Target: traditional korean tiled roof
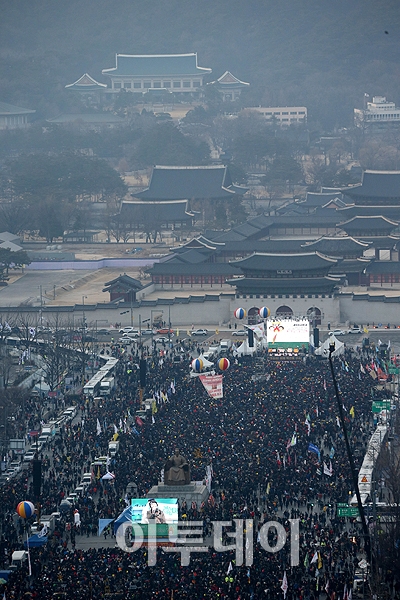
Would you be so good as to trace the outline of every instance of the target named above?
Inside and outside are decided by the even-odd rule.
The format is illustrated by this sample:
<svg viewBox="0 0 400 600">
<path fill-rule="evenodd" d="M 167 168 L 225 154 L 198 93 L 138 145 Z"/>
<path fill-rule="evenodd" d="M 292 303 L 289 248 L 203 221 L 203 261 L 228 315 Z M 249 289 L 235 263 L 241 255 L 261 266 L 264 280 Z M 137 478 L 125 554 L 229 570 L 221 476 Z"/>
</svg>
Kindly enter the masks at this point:
<svg viewBox="0 0 400 600">
<path fill-rule="evenodd" d="M 308 206 L 312 206 L 317 207 L 326 205 L 329 201 L 337 198 L 342 200 L 342 193 L 340 192 L 322 193 L 307 192 L 305 203 Z"/>
<path fill-rule="evenodd" d="M 171 250 L 175 253 L 182 253 L 187 251 L 190 249 L 196 249 L 202 252 L 206 250 L 210 252 L 214 252 L 217 248 L 225 246 L 222 244 L 215 244 L 199 235 L 199 238 L 194 238 L 185 243 L 178 247 Z"/>
<path fill-rule="evenodd" d="M 187 200 L 166 201 L 148 200 L 144 201 L 140 200 L 128 200 L 121 203 L 120 213 L 126 222 L 140 222 L 141 219 L 146 219 L 169 222 L 174 221 L 189 221 L 193 218 L 193 214 L 187 212 Z"/>
<path fill-rule="evenodd" d="M 149 199 L 160 200 L 191 199 L 216 199 L 229 198 L 246 193 L 247 189 L 233 184 L 230 175 L 228 167 L 221 165 L 212 165 L 210 166 L 154 166 L 151 177 L 149 187 L 141 192 L 133 194 L 133 196 L 145 200 Z"/>
<path fill-rule="evenodd" d="M 298 215 L 278 215 L 271 217 L 271 228 L 290 227 L 298 228 L 301 227 L 329 227 L 334 228 L 337 226 L 338 216 L 334 210 L 328 209 L 321 209 L 321 211 L 317 213 Z"/>
<path fill-rule="evenodd" d="M 389 220 L 400 221 L 400 204 L 393 201 L 393 203 L 389 205 L 383 204 L 364 205 L 358 204 L 349 205 L 337 208 L 337 213 L 339 217 L 348 220 L 354 216 L 372 216 L 381 215 L 389 219 Z"/>
<path fill-rule="evenodd" d="M 165 265 L 167 262 L 170 264 L 174 262 L 178 264 L 178 263 L 193 264 L 199 264 L 207 261 L 210 253 L 203 253 L 193 249 L 190 249 L 185 252 L 175 255 L 169 260 L 164 262 Z"/>
<path fill-rule="evenodd" d="M 210 82 L 209 86 L 210 85 L 216 85 L 222 89 L 226 88 L 231 89 L 239 89 L 248 87 L 250 84 L 246 82 L 241 81 L 230 72 L 225 70 L 225 73 L 219 77 L 216 81 Z"/>
<path fill-rule="evenodd" d="M 73 83 L 66 85 L 65 88 L 67 89 L 79 91 L 96 91 L 102 89 L 107 88 L 107 85 L 99 82 L 92 78 L 89 74 L 86 73 Z"/>
<path fill-rule="evenodd" d="M 223 253 L 254 253 L 252 252 L 261 253 L 295 253 L 306 252 L 310 251 L 304 248 L 304 240 L 300 239 L 291 239 L 287 238 L 282 240 L 247 240 L 232 242 L 227 241 L 222 249 Z"/>
<path fill-rule="evenodd" d="M 232 229 L 224 232 L 221 232 L 219 236 L 215 238 L 219 243 L 224 242 L 240 242 L 245 240 L 248 238 L 243 234 L 241 234 Z"/>
<path fill-rule="evenodd" d="M 337 274 L 362 273 L 370 263 L 372 260 L 360 257 L 359 258 L 353 259 L 354 258 L 340 260 L 337 265 L 334 266 L 330 269 L 329 274 L 331 276 L 337 276 Z"/>
<path fill-rule="evenodd" d="M 332 255 L 339 256 L 343 256 L 347 254 L 362 254 L 370 245 L 370 244 L 357 240 L 350 236 L 345 236 L 327 237 L 323 236 L 316 240 L 304 243 L 303 248 L 310 250 L 315 250 L 319 251 L 323 254 L 330 256 Z"/>
<path fill-rule="evenodd" d="M 189 76 L 201 74 L 211 73 L 212 69 L 197 66 L 197 53 L 189 53 L 187 54 L 153 55 L 138 55 L 116 54 L 116 67 L 105 69 L 101 72 L 106 75 L 117 76 L 133 76 L 137 77 L 156 76 Z"/>
<path fill-rule="evenodd" d="M 378 231 L 383 231 L 390 232 L 398 226 L 398 222 L 393 221 L 383 216 L 379 215 L 380 216 L 356 216 L 349 220 L 339 223 L 337 226 L 346 231 L 352 231 L 357 232 L 361 231 L 366 232 L 371 231 L 371 233 Z"/>
<path fill-rule="evenodd" d="M 303 271 L 301 272 L 320 270 L 327 270 L 333 266 L 337 261 L 332 258 L 324 256 L 318 252 L 308 252 L 310 253 L 288 254 L 266 253 L 255 253 L 245 258 L 229 263 L 243 270 L 270 271 L 277 271 L 282 270 L 282 272 L 292 271 Z"/>
<path fill-rule="evenodd" d="M 140 281 L 125 274 L 123 274 L 112 280 L 103 284 L 106 286 L 102 291 L 109 291 L 109 288 L 119 284 L 126 288 L 131 289 L 138 290 L 144 288 Z"/>
<path fill-rule="evenodd" d="M 366 268 L 366 274 L 381 274 L 400 273 L 400 261 L 372 261 Z"/>
<path fill-rule="evenodd" d="M 2 116 L 23 115 L 32 114 L 36 112 L 36 110 L 27 109 L 9 104 L 4 102 L 0 102 L 0 115 Z"/>
<path fill-rule="evenodd" d="M 361 184 L 351 187 L 343 189 L 343 192 L 352 198 L 361 198 L 365 197 L 390 198 L 400 198 L 400 171 L 386 171 L 366 170 L 363 174 Z"/>
<path fill-rule="evenodd" d="M 259 234 L 260 230 L 260 229 L 253 226 L 247 222 L 244 223 L 236 226 L 232 229 L 234 232 L 244 236 L 244 237 L 249 238 L 253 237 L 255 235 Z"/>
<path fill-rule="evenodd" d="M 266 278 L 253 278 L 249 277 L 235 278 L 226 281 L 226 283 L 236 288 L 237 293 L 254 294 L 291 294 L 295 293 L 299 294 L 332 293 L 340 284 L 340 279 L 328 276 L 321 276 L 313 278 L 290 278 L 286 279 Z"/>
</svg>

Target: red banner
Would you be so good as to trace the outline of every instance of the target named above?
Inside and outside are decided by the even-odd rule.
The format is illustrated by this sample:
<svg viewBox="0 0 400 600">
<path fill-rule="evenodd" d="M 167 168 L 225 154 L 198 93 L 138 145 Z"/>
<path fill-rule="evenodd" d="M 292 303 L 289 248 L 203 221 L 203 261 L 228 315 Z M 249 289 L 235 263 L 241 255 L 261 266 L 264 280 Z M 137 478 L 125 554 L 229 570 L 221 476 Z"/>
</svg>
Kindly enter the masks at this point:
<svg viewBox="0 0 400 600">
<path fill-rule="evenodd" d="M 223 379 L 223 375 L 200 375 L 200 379 L 209 396 L 216 399 L 223 398 L 223 385 L 222 383 Z"/>
</svg>

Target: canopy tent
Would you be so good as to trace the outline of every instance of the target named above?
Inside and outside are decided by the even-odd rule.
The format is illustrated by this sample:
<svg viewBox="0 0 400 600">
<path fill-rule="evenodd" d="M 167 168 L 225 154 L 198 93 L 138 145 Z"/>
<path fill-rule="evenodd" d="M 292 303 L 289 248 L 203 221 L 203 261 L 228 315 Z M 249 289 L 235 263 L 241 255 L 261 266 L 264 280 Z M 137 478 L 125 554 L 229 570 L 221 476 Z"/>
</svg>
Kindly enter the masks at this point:
<svg viewBox="0 0 400 600">
<path fill-rule="evenodd" d="M 256 346 L 252 347 L 249 346 L 247 340 L 246 340 L 233 352 L 234 356 L 240 355 L 238 356 L 247 355 L 251 355 L 255 353 L 257 349 Z"/>
<path fill-rule="evenodd" d="M 204 368 L 208 368 L 213 366 L 213 364 L 215 363 L 211 362 L 204 357 L 202 353 L 201 355 L 197 358 L 203 362 L 203 364 Z"/>
<path fill-rule="evenodd" d="M 121 525 L 126 522 L 131 522 L 132 520 L 132 513 L 131 506 L 128 506 L 118 517 L 115 521 L 114 524 L 114 534 L 115 534 L 119 527 Z"/>
<path fill-rule="evenodd" d="M 26 541 L 25 539 L 24 544 L 25 549 L 29 546 L 29 548 L 36 548 L 44 546 L 47 542 L 48 541 L 48 537 L 44 536 L 41 537 L 37 534 L 36 534 L 32 536 Z"/>
<path fill-rule="evenodd" d="M 332 356 L 335 357 L 342 355 L 344 352 L 345 347 L 344 343 L 338 340 L 334 335 L 330 335 L 320 347 L 316 348 L 314 353 L 316 356 L 320 356 L 324 358 L 329 358 L 330 346 L 331 342 L 335 344 L 335 349 L 332 353 Z"/>
<path fill-rule="evenodd" d="M 108 472 L 103 476 L 100 478 L 103 480 L 109 480 L 111 481 L 115 479 L 115 475 L 113 473 L 109 472 Z"/>
</svg>

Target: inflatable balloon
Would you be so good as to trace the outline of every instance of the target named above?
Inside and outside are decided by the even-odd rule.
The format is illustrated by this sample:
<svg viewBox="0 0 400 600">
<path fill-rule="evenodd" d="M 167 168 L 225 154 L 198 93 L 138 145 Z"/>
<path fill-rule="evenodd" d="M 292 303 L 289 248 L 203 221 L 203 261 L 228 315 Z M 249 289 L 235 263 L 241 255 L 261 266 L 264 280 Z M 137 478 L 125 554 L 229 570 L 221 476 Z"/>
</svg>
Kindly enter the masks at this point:
<svg viewBox="0 0 400 600">
<path fill-rule="evenodd" d="M 239 308 L 234 311 L 234 315 L 236 319 L 242 319 L 246 317 L 246 310 L 242 308 Z"/>
<path fill-rule="evenodd" d="M 259 309 L 259 316 L 264 319 L 268 318 L 270 316 L 271 312 L 269 308 L 267 307 L 263 307 Z"/>
<path fill-rule="evenodd" d="M 21 501 L 17 506 L 16 511 L 20 517 L 25 518 L 29 518 L 34 514 L 35 508 L 33 503 L 29 501 Z"/>
<path fill-rule="evenodd" d="M 222 371 L 223 371 L 227 370 L 230 366 L 230 364 L 229 360 L 225 358 L 221 358 L 218 362 L 219 369 Z"/>
<path fill-rule="evenodd" d="M 194 359 L 191 364 L 192 370 L 196 372 L 201 372 L 203 368 L 203 361 L 199 358 L 195 359 Z"/>
</svg>

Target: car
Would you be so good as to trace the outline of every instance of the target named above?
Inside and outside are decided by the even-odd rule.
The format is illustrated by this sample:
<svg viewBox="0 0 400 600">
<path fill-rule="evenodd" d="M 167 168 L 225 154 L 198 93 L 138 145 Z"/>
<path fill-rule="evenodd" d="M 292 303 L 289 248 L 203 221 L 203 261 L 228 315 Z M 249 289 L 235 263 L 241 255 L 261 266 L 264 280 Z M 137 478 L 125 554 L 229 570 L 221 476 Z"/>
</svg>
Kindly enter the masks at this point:
<svg viewBox="0 0 400 600">
<path fill-rule="evenodd" d="M 133 330 L 129 332 L 125 332 L 122 336 L 123 337 L 136 338 L 140 337 L 140 333 L 139 330 Z"/>
<path fill-rule="evenodd" d="M 343 330 L 339 329 L 334 329 L 334 330 L 329 332 L 329 335 L 337 337 L 338 336 L 342 336 L 346 334 L 347 333 Z"/>
<path fill-rule="evenodd" d="M 120 338 L 119 337 L 118 342 L 119 344 L 123 344 L 127 345 L 135 343 L 135 339 L 127 336 L 124 336 Z"/>
<path fill-rule="evenodd" d="M 50 441 L 51 436 L 50 435 L 42 434 L 44 435 L 40 435 L 38 439 L 38 443 L 41 445 L 43 445 Z"/>
<path fill-rule="evenodd" d="M 206 329 L 197 329 L 192 331 L 192 336 L 204 336 L 208 334 L 208 330 Z"/>
<path fill-rule="evenodd" d="M 353 328 L 348 330 L 348 334 L 361 334 L 363 333 L 361 329 L 358 327 L 353 327 Z"/>
<path fill-rule="evenodd" d="M 129 333 L 135 331 L 137 332 L 134 327 L 130 326 L 126 326 L 128 327 L 121 328 L 119 331 L 119 333 L 126 334 L 124 333 Z"/>
<path fill-rule="evenodd" d="M 155 332 L 151 329 L 145 329 L 141 331 L 141 335 L 144 336 L 149 336 L 154 335 Z"/>
<path fill-rule="evenodd" d="M 22 468 L 22 465 L 20 461 L 14 461 L 10 463 L 10 468 L 14 469 L 15 472 L 20 472 Z"/>
<path fill-rule="evenodd" d="M 99 329 L 97 332 L 98 335 L 110 335 L 110 334 L 109 330 L 105 329 Z"/>
<path fill-rule="evenodd" d="M 156 344 L 157 343 L 165 344 L 169 342 L 169 338 L 165 336 L 161 336 L 157 338 L 154 340 Z"/>
<path fill-rule="evenodd" d="M 174 334 L 174 330 L 172 329 L 166 328 L 162 328 L 157 330 L 157 333 L 161 335 L 168 335 L 168 334 L 172 335 Z"/>
<path fill-rule="evenodd" d="M 33 460 L 35 456 L 35 451 L 31 451 L 33 450 L 29 451 L 24 455 L 23 461 L 25 462 L 29 462 Z"/>
<path fill-rule="evenodd" d="M 247 330 L 241 329 L 237 330 L 235 330 L 232 332 L 232 336 L 243 337 L 247 336 Z"/>
<path fill-rule="evenodd" d="M 17 473 L 17 471 L 11 468 L 8 468 L 5 473 L 6 476 L 10 479 L 14 477 Z"/>
</svg>

